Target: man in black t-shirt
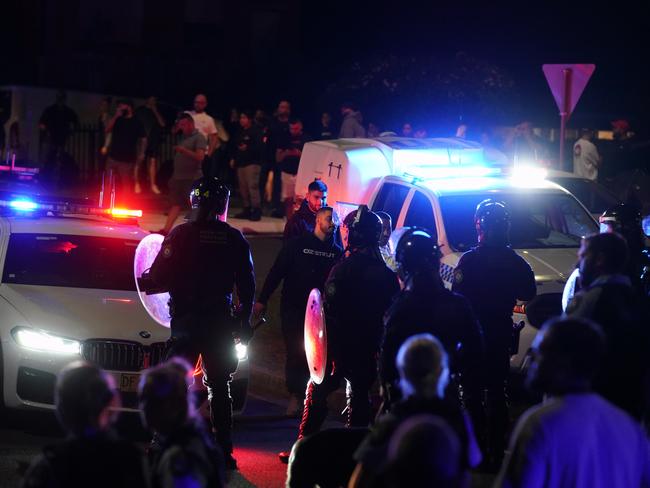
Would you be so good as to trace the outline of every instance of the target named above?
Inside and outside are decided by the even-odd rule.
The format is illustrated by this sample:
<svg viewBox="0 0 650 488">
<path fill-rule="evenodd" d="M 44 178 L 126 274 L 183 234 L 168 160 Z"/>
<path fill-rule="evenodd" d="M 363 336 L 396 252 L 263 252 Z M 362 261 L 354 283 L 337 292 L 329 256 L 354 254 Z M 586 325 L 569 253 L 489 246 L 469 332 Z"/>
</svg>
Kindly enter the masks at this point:
<svg viewBox="0 0 650 488">
<path fill-rule="evenodd" d="M 116 113 L 108 123 L 105 132 L 112 134 L 111 144 L 108 156 L 107 170 L 111 170 L 120 180 L 121 186 L 120 201 L 127 201 L 134 190 L 134 184 L 138 163 L 144 159 L 144 149 L 146 145 L 146 133 L 142 122 L 134 115 L 133 102 L 129 100 L 118 101 Z"/>
<path fill-rule="evenodd" d="M 56 103 L 46 108 L 39 119 L 39 129 L 44 132 L 47 149 L 44 171 L 46 177 L 51 175 L 55 168 L 69 136 L 73 129 L 77 127 L 79 123 L 78 116 L 71 108 L 66 105 L 66 93 L 61 91 L 56 94 Z"/>
<path fill-rule="evenodd" d="M 284 202 L 286 218 L 290 218 L 293 212 L 297 171 L 304 144 L 312 138 L 305 135 L 303 131 L 303 123 L 298 119 L 294 119 L 289 122 L 289 137 L 277 148 L 275 157 L 281 171 L 282 187 L 282 201 Z"/>
</svg>

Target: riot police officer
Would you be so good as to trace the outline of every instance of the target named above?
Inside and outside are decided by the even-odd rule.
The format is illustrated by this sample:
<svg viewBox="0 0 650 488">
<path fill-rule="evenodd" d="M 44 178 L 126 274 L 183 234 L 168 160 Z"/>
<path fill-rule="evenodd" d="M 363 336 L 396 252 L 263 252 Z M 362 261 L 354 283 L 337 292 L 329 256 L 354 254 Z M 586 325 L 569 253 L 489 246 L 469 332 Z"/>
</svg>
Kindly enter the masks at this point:
<svg viewBox="0 0 650 488">
<path fill-rule="evenodd" d="M 407 338 L 417 334 L 430 333 L 440 340 L 450 357 L 451 372 L 462 386 L 463 399 L 469 403 L 480 403 L 480 375 L 483 359 L 483 344 L 482 331 L 466 298 L 445 288 L 440 275 L 440 253 L 436 237 L 426 230 L 417 228 L 402 228 L 394 233 L 391 239 L 391 249 L 403 289 L 387 312 L 385 318 L 385 333 L 380 360 L 380 375 L 384 392 L 384 402 L 386 407 L 401 397 L 398 383 L 399 377 L 396 367 L 397 352 Z M 449 394 L 459 393 L 452 390 Z"/>
<path fill-rule="evenodd" d="M 227 468 L 236 469 L 236 463 L 232 455 L 232 401 L 229 391 L 229 383 L 238 363 L 235 348 L 235 336 L 246 342 L 252 335 L 250 321 L 255 291 L 255 280 L 249 244 L 240 232 L 224 222 L 229 200 L 229 190 L 215 178 L 203 177 L 194 183 L 190 196 L 192 207 L 191 221 L 175 227 L 166 238 L 151 268 L 150 275 L 155 284 L 170 293 L 171 338 L 169 342 L 168 356 L 182 356 L 194 365 L 200 353 L 202 358 L 203 380 L 208 389 L 211 419 L 216 441 L 224 452 Z M 236 285 L 240 310 L 233 316 L 232 292 Z"/>
<path fill-rule="evenodd" d="M 628 261 L 626 266 L 625 273 L 630 279 L 633 287 L 640 297 L 648 298 L 650 291 L 650 254 L 645 245 L 645 237 L 642 230 L 640 213 L 634 206 L 627 204 L 619 204 L 606 210 L 599 218 L 601 232 L 616 232 L 625 238 L 628 248 Z"/>
<path fill-rule="evenodd" d="M 338 388 L 342 379 L 348 380 L 347 397 L 348 415 L 347 426 L 366 427 L 371 419 L 369 391 L 376 378 L 377 370 L 377 356 L 383 331 L 383 316 L 393 298 L 399 291 L 399 284 L 396 275 L 384 263 L 378 247 L 382 226 L 378 216 L 362 204 L 357 211 L 349 228 L 348 241 L 349 256 L 333 267 L 325 285 L 325 311 L 330 355 L 333 365 L 321 384 L 317 385 L 312 380 L 308 384 L 304 412 L 298 438 L 314 433 L 319 429 L 327 414 L 327 396 Z"/>
<path fill-rule="evenodd" d="M 486 347 L 486 361 L 484 370 L 485 402 L 487 424 L 483 438 L 484 448 L 487 453 L 487 465 L 491 468 L 498 466 L 503 455 L 508 419 L 508 411 L 506 391 L 513 334 L 512 313 L 517 300 L 529 301 L 536 296 L 536 285 L 533 271 L 528 264 L 509 247 L 510 216 L 505 203 L 487 198 L 479 203 L 476 210 L 474 221 L 478 236 L 478 245 L 462 255 L 455 270 L 452 290 L 465 296 L 472 306 L 483 329 Z"/>
</svg>

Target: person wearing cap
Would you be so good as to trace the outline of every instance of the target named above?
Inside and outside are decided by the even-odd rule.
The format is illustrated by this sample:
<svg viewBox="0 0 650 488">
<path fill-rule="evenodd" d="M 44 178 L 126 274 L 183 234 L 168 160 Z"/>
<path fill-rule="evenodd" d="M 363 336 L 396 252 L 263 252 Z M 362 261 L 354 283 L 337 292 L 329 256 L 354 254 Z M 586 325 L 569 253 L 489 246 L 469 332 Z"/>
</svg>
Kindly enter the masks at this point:
<svg viewBox="0 0 650 488">
<path fill-rule="evenodd" d="M 592 141 L 594 135 L 592 129 L 582 129 L 581 136 L 575 143 L 573 147 L 573 173 L 579 176 L 596 182 L 598 175 L 598 168 L 600 164 L 600 156 L 596 147 Z"/>
<path fill-rule="evenodd" d="M 518 344 L 518 334 L 514 333 L 512 314 L 517 301 L 530 301 L 536 296 L 536 285 L 534 273 L 528 263 L 509 246 L 510 215 L 505 203 L 488 198 L 477 205 L 474 222 L 478 237 L 478 245 L 462 255 L 454 272 L 452 290 L 467 298 L 479 320 L 485 337 L 486 359 L 483 371 L 485 389 L 487 393 L 488 413 L 487 428 L 482 437 L 482 446 L 486 455 L 486 469 L 496 469 L 501 461 L 505 447 L 508 424 L 508 411 L 507 390 L 510 367 L 510 357 L 515 351 Z"/>
<path fill-rule="evenodd" d="M 449 352 L 454 380 L 447 394 L 458 402 L 458 387 L 462 384 L 463 398 L 477 418 L 480 408 L 481 384 L 480 380 L 484 357 L 482 331 L 468 301 L 465 297 L 446 289 L 440 276 L 440 253 L 436 237 L 428 231 L 414 227 L 398 229 L 393 236 L 391 247 L 394 251 L 395 269 L 403 285 L 403 289 L 385 314 L 385 331 L 380 358 L 380 374 L 386 408 L 401 397 L 396 360 L 399 349 L 407 338 L 416 334 L 428 333 L 437 337 Z"/>
<path fill-rule="evenodd" d="M 371 420 L 370 389 L 375 381 L 377 373 L 377 357 L 383 330 L 383 316 L 393 298 L 400 291 L 396 274 L 385 265 L 378 248 L 381 232 L 381 220 L 363 204 L 358 209 L 349 230 L 348 243 L 350 255 L 334 266 L 325 284 L 324 305 L 327 328 L 327 366 L 324 380 L 318 385 L 312 380 L 308 382 L 302 421 L 299 430 L 299 439 L 317 432 L 327 416 L 327 397 L 340 387 L 342 380 L 347 380 L 347 427 L 367 427 Z M 289 452 L 279 454 L 282 461 L 288 460 Z"/>
</svg>

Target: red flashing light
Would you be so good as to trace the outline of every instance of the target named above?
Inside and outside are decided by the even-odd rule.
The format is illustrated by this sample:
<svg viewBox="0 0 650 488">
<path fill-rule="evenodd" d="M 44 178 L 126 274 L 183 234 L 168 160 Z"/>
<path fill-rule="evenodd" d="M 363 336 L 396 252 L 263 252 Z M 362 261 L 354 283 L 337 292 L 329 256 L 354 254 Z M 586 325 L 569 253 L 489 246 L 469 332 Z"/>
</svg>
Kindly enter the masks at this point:
<svg viewBox="0 0 650 488">
<path fill-rule="evenodd" d="M 113 208 L 109 210 L 113 217 L 120 218 L 140 218 L 143 214 L 142 210 L 138 210 L 121 208 Z"/>
<path fill-rule="evenodd" d="M 202 363 L 202 357 L 203 356 L 199 355 L 192 376 L 195 377 L 203 374 Z"/>
</svg>

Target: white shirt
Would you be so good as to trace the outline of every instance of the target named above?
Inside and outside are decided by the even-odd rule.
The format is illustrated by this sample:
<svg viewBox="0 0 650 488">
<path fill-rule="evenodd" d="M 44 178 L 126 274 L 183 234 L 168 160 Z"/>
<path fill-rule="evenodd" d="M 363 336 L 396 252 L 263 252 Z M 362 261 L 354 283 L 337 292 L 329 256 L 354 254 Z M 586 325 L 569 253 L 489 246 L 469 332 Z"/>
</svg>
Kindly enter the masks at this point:
<svg viewBox="0 0 650 488">
<path fill-rule="evenodd" d="M 512 436 L 510 448 L 494 487 L 523 488 L 634 488 L 650 486 L 650 447 L 648 439 L 637 422 L 625 412 L 610 403 L 595 393 L 584 393 L 552 398 L 542 404 L 531 408 L 522 415 Z"/>
<path fill-rule="evenodd" d="M 598 173 L 598 165 L 600 158 L 596 146 L 590 141 L 580 138 L 574 145 L 573 152 L 574 156 L 573 157 L 574 173 L 579 176 L 592 180 L 596 180 Z"/>
<path fill-rule="evenodd" d="M 205 112 L 199 113 L 193 110 L 191 111 L 187 111 L 185 112 L 191 115 L 194 121 L 195 127 L 208 141 L 208 148 L 209 146 L 209 136 L 218 133 L 214 119 Z"/>
</svg>

